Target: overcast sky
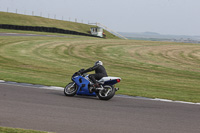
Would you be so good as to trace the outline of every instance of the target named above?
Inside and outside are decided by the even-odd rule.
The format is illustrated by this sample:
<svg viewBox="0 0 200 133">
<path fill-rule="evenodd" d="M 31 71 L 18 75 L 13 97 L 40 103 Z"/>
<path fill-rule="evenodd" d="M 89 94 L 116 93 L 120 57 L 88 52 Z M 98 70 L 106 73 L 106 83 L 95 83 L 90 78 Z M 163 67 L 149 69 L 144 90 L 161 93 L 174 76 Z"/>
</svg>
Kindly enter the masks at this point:
<svg viewBox="0 0 200 133">
<path fill-rule="evenodd" d="M 50 18 L 54 18 L 56 14 L 56 19 L 61 19 L 73 21 L 77 18 L 78 22 L 82 22 L 87 23 L 97 22 L 101 23 L 111 29 L 118 32 L 155 32 L 163 34 L 186 35 L 200 35 L 200 0 L 0 0 L 0 11 L 16 12 L 16 8 L 18 13 L 23 14 L 31 15 L 33 10 L 35 15 L 46 17 L 50 16 Z"/>
</svg>

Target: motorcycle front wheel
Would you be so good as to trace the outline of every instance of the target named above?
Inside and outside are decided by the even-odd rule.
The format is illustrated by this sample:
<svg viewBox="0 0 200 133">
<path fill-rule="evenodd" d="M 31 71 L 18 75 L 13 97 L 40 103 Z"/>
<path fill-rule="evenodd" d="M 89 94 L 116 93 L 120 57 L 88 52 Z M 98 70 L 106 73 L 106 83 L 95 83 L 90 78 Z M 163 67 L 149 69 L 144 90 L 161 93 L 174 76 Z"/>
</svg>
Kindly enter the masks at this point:
<svg viewBox="0 0 200 133">
<path fill-rule="evenodd" d="M 64 94 L 67 96 L 74 96 L 76 93 L 78 88 L 76 84 L 73 82 L 72 82 L 67 85 L 66 86 L 64 89 Z"/>
<path fill-rule="evenodd" d="M 108 100 L 112 98 L 115 94 L 115 88 L 114 87 L 109 85 L 105 85 L 103 90 L 100 90 L 97 94 L 100 100 Z"/>
</svg>

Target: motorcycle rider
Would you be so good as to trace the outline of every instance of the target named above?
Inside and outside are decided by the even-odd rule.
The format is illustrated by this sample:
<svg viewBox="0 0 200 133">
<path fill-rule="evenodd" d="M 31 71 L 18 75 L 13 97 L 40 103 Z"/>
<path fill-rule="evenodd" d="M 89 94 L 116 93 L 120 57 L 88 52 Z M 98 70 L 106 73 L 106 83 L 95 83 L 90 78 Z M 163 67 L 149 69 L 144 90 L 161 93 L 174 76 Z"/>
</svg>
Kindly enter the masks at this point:
<svg viewBox="0 0 200 133">
<path fill-rule="evenodd" d="M 95 70 L 95 74 L 90 74 L 89 77 L 92 81 L 94 84 L 93 88 L 94 87 L 95 88 L 99 87 L 99 85 L 96 80 L 99 80 L 103 77 L 107 77 L 108 76 L 106 71 L 103 65 L 103 62 L 101 61 L 96 61 L 93 67 L 91 67 L 83 71 L 82 73 L 85 73 L 90 72 Z"/>
</svg>

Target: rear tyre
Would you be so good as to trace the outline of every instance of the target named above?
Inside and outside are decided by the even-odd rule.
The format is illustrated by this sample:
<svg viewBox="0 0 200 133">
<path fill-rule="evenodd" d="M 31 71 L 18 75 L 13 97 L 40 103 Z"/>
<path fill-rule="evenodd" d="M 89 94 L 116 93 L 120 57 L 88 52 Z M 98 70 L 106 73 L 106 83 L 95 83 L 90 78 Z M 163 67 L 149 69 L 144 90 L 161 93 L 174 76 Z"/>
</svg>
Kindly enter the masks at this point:
<svg viewBox="0 0 200 133">
<path fill-rule="evenodd" d="M 66 86 L 64 89 L 64 94 L 67 96 L 74 96 L 76 93 L 78 88 L 76 84 L 73 82 L 72 82 L 67 85 Z"/>
<path fill-rule="evenodd" d="M 108 100 L 112 98 L 115 94 L 115 88 L 114 87 L 109 85 L 105 85 L 103 90 L 100 90 L 97 94 L 100 100 Z"/>
</svg>

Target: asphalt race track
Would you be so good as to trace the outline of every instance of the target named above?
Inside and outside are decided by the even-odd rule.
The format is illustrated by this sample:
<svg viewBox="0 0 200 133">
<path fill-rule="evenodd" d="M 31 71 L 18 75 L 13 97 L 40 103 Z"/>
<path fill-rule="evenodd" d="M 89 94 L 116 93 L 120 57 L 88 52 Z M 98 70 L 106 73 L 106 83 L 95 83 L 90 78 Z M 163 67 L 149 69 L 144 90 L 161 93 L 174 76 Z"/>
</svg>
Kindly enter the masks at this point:
<svg viewBox="0 0 200 133">
<path fill-rule="evenodd" d="M 200 105 L 157 101 L 133 98 L 125 98 L 116 96 L 109 101 L 102 101 L 94 97 L 86 97 L 82 96 L 68 97 L 65 96 L 62 91 L 55 90 L 41 89 L 36 87 L 15 85 L 15 84 L 0 83 L 0 126 L 7 127 L 21 128 L 38 130 L 61 133 L 200 133 Z"/>
</svg>

